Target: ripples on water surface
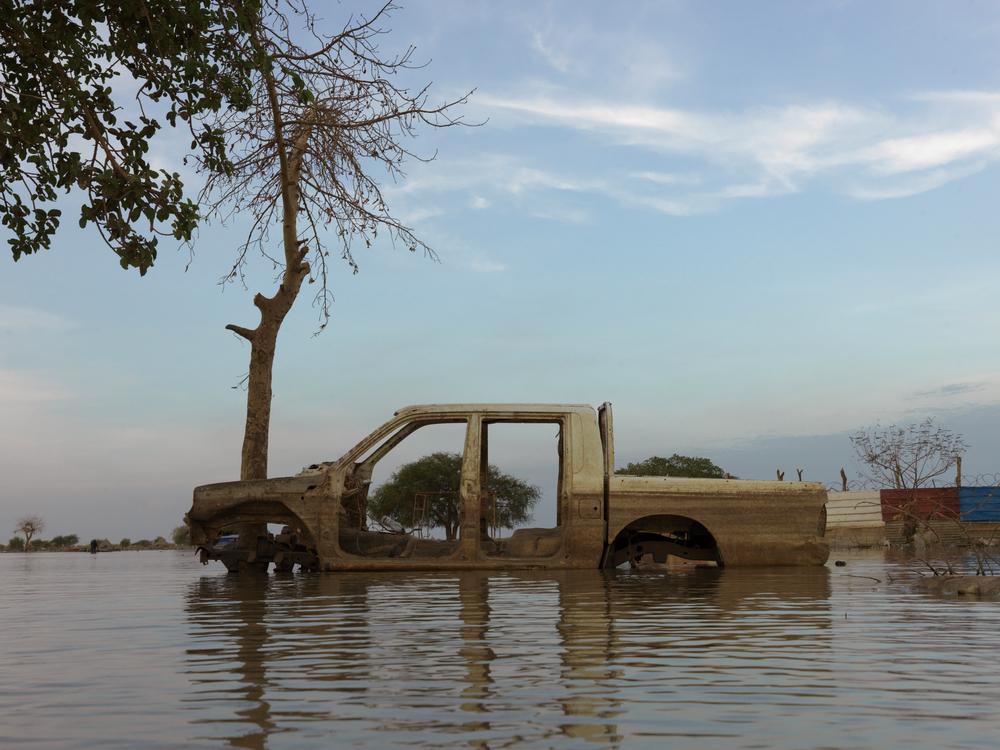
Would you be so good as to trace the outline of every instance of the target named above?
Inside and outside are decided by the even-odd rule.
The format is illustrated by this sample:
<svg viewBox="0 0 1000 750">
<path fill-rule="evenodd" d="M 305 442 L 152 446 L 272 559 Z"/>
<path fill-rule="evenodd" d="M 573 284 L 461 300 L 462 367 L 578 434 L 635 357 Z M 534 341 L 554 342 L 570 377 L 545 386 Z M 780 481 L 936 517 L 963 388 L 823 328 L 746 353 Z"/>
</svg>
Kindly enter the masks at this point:
<svg viewBox="0 0 1000 750">
<path fill-rule="evenodd" d="M 54 748 L 299 747 L 809 748 L 995 748 L 1000 746 L 1000 601 L 952 601 L 910 591 L 906 570 L 875 555 L 852 557 L 847 568 L 697 571 L 686 573 L 493 573 L 378 575 L 336 574 L 245 579 L 200 566 L 185 552 L 1 555 L 0 747 Z"/>
</svg>

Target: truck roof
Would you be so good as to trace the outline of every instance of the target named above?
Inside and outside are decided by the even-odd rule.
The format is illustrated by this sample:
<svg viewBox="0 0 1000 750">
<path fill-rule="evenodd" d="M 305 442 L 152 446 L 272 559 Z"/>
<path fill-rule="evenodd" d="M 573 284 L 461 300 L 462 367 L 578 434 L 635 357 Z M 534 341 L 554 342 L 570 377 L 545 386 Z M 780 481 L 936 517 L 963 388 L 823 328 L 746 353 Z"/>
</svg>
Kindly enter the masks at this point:
<svg viewBox="0 0 1000 750">
<path fill-rule="evenodd" d="M 595 408 L 589 404 L 499 403 L 458 403 L 454 404 L 421 404 L 405 406 L 395 412 L 395 417 L 415 413 L 427 413 L 431 414 L 476 412 L 497 413 L 523 412 L 532 413 L 550 413 L 555 412 L 562 413 L 586 411 L 593 412 Z"/>
</svg>

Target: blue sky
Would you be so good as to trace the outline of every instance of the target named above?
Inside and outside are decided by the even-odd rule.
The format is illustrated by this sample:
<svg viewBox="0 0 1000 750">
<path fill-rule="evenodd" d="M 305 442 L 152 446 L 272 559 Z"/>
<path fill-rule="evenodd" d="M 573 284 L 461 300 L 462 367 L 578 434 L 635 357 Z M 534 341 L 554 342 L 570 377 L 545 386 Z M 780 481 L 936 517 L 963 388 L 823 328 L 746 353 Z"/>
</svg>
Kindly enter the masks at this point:
<svg viewBox="0 0 1000 750">
<path fill-rule="evenodd" d="M 997 353 L 1000 214 L 996 208 L 1000 153 L 1000 7 L 993 3 L 633 3 L 507 2 L 410 2 L 393 16 L 386 49 L 413 44 L 430 65 L 418 74 L 442 99 L 475 88 L 466 116 L 483 127 L 424 132 L 413 146 L 437 160 L 411 164 L 405 181 L 385 187 L 392 206 L 441 255 L 439 264 L 381 245 L 360 254 L 361 274 L 335 268 L 333 321 L 322 335 L 308 297 L 302 297 L 282 330 L 275 376 L 271 470 L 277 476 L 341 453 L 403 404 L 439 401 L 614 401 L 621 461 L 674 452 L 710 454 L 740 476 L 771 477 L 777 464 L 827 482 L 852 458 L 845 432 L 864 425 L 932 414 L 970 435 L 969 472 L 998 472 L 1000 357 Z M 68 222 L 50 251 L 18 261 L 0 260 L 0 534 L 27 511 L 47 517 L 50 532 L 137 538 L 168 532 L 188 507 L 192 485 L 237 477 L 245 394 L 232 388 L 246 368 L 247 347 L 223 328 L 226 323 L 254 324 L 251 292 L 272 290 L 272 271 L 260 262 L 251 267 L 248 289 L 218 286 L 244 228 L 204 225 L 188 267 L 189 251 L 166 246 L 147 277 L 123 271 L 96 236 Z M 530 478 L 540 472 L 528 444 L 509 448 L 507 467 Z M 176 169 L 182 139 L 166 138 L 153 153 Z M 364 3 L 345 3 L 328 11 L 331 29 Z"/>
</svg>

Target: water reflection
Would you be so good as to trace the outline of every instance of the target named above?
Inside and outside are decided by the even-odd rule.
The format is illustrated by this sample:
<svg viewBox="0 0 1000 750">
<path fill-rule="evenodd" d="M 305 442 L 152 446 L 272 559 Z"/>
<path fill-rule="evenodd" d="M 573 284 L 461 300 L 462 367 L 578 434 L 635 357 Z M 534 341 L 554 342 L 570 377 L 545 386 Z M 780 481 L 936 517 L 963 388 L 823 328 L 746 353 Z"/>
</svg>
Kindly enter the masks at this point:
<svg viewBox="0 0 1000 750">
<path fill-rule="evenodd" d="M 193 687 L 192 698 L 200 707 L 220 701 L 232 707 L 235 717 L 223 721 L 239 724 L 241 733 L 228 739 L 232 747 L 249 748 L 266 748 L 266 739 L 276 728 L 266 696 L 269 684 L 264 656 L 267 647 L 268 629 L 265 623 L 266 590 L 247 578 L 227 577 L 223 578 L 203 578 L 194 583 L 187 597 L 189 621 L 192 625 L 193 646 L 187 650 L 188 669 Z M 195 718 L 192 723 L 215 723 L 215 717 L 209 719 Z M 245 734 L 241 728 L 253 725 L 256 729 Z"/>
<path fill-rule="evenodd" d="M 612 625 L 611 580 L 608 576 L 592 579 L 580 576 L 568 576 L 559 582 L 560 613 L 556 628 L 560 635 L 562 650 L 561 682 L 570 692 L 559 700 L 566 719 L 559 729 L 568 736 L 616 748 L 623 738 L 613 720 L 621 714 L 620 701 L 617 697 L 614 682 L 622 677 L 622 669 L 612 666 L 614 637 Z"/>
<path fill-rule="evenodd" d="M 458 574 L 459 618 L 462 624 L 460 637 L 459 656 L 465 669 L 461 691 L 462 700 L 460 710 L 479 715 L 477 719 L 463 722 L 463 730 L 470 732 L 487 732 L 490 728 L 487 704 L 491 694 L 490 689 L 492 681 L 490 666 L 497 656 L 488 643 L 488 630 L 490 619 L 489 592 L 489 578 L 471 571 Z"/>
<path fill-rule="evenodd" d="M 189 640 L 186 668 L 191 683 L 190 720 L 200 738 L 223 740 L 233 747 L 257 749 L 325 737 L 358 747 L 416 746 L 492 748 L 511 745 L 620 747 L 625 737 L 736 737 L 742 724 L 753 719 L 753 697 L 763 692 L 793 705 L 811 693 L 829 688 L 829 670 L 821 654 L 831 646 L 830 581 L 827 569 L 784 571 L 701 570 L 675 574 L 604 574 L 594 571 L 504 574 L 468 572 L 458 574 L 273 576 L 266 579 L 206 575 L 191 584 L 185 599 Z"/>
<path fill-rule="evenodd" d="M 913 589 L 913 561 L 885 559 L 879 552 L 847 555 L 847 567 L 601 576 L 595 572 L 384 576 L 292 576 L 253 580 L 209 574 L 188 554 L 153 552 L 106 555 L 0 555 L 0 609 L 6 648 L 0 676 L 0 748 L 165 750 L 180 747 L 292 748 L 320 746 L 486 748 L 516 747 L 599 748 L 692 747 L 868 750 L 872 747 L 995 749 L 1000 731 L 1000 670 L 994 654 L 1000 623 L 1000 600 L 930 596 Z"/>
</svg>

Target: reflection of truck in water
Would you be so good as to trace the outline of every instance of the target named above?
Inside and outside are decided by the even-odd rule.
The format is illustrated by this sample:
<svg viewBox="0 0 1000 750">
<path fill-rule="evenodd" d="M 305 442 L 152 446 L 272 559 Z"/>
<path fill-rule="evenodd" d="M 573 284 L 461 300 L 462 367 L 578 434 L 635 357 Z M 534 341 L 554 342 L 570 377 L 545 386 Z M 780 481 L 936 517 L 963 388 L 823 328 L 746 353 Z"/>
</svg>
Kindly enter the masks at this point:
<svg viewBox="0 0 1000 750">
<path fill-rule="evenodd" d="M 230 571 L 263 570 L 273 561 L 278 569 L 371 570 L 557 568 L 614 567 L 627 562 L 666 560 L 667 555 L 730 566 L 763 565 L 822 565 L 829 551 L 824 539 L 826 491 L 819 483 L 623 476 L 614 474 L 613 424 L 610 403 L 596 410 L 590 405 L 458 404 L 405 407 L 334 463 L 300 476 L 205 485 L 195 489 L 193 505 L 186 518 L 203 560 L 220 559 Z M 422 427 L 451 423 L 465 426 L 459 497 L 459 532 L 455 540 L 424 538 L 398 530 L 370 530 L 367 501 L 374 468 L 390 451 Z M 490 426 L 505 423 L 553 424 L 558 428 L 558 474 L 554 528 L 519 528 L 506 538 L 491 538 L 487 519 L 491 493 L 487 483 Z M 284 525 L 281 534 L 268 534 L 268 523 Z"/>
</svg>

